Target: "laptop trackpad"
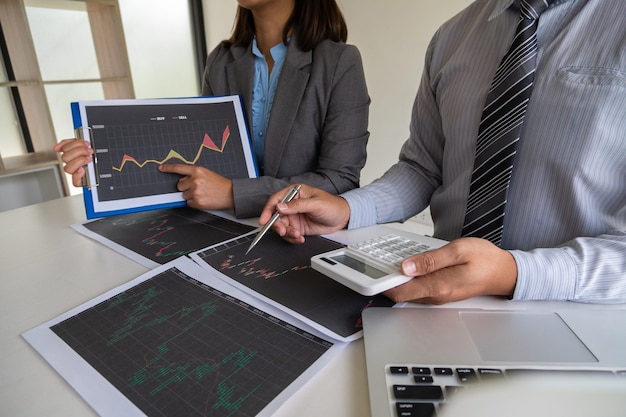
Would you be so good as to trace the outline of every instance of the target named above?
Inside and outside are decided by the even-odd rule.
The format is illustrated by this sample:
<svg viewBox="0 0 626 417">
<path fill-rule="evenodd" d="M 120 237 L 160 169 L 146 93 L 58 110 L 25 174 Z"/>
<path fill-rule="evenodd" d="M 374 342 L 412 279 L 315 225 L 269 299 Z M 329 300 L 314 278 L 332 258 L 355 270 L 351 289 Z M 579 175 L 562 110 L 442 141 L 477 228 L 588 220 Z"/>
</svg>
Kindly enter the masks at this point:
<svg viewBox="0 0 626 417">
<path fill-rule="evenodd" d="M 515 311 L 508 312 L 464 311 L 459 314 L 482 358 L 486 361 L 531 362 L 598 362 L 595 357 L 566 324 L 557 313 L 539 313 Z"/>
</svg>

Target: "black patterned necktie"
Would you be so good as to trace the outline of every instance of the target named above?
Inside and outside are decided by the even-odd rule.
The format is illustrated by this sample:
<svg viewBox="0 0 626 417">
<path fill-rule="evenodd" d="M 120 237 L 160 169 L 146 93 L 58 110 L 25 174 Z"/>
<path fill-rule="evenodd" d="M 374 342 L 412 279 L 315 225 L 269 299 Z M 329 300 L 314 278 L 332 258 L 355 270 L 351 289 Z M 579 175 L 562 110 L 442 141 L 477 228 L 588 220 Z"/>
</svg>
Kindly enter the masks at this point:
<svg viewBox="0 0 626 417">
<path fill-rule="evenodd" d="M 551 0 L 521 0 L 520 5 L 521 16 L 513 42 L 498 67 L 488 94 L 480 125 L 476 146 L 476 152 L 464 225 L 462 235 L 485 238 L 499 246 L 502 238 L 503 221 L 507 190 L 510 182 L 516 148 L 527 106 L 531 93 L 536 65 L 537 45 L 536 33 L 539 16 L 548 6 Z"/>
</svg>

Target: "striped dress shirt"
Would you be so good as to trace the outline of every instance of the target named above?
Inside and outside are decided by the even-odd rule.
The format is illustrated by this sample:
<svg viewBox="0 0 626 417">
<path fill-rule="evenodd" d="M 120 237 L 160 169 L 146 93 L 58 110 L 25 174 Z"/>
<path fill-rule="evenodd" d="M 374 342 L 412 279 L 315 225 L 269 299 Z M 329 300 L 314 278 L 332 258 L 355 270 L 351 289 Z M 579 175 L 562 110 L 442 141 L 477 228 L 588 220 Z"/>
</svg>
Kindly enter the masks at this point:
<svg viewBox="0 0 626 417">
<path fill-rule="evenodd" d="M 515 160 L 504 223 L 502 247 L 510 251 L 517 263 L 518 277 L 513 298 L 519 300 L 573 300 L 583 302 L 626 302 L 626 0 L 560 0 L 541 15 L 538 31 L 538 60 L 533 93 L 527 111 Z M 493 74 L 512 40 L 519 16 L 514 0 L 478 0 L 443 25 L 434 36 L 427 51 L 424 71 L 413 107 L 409 138 L 402 147 L 398 162 L 379 179 L 364 187 L 343 194 L 351 209 L 350 228 L 409 219 L 430 205 L 436 237 L 452 241 L 461 236 L 473 164 L 475 143 L 482 111 Z"/>
</svg>

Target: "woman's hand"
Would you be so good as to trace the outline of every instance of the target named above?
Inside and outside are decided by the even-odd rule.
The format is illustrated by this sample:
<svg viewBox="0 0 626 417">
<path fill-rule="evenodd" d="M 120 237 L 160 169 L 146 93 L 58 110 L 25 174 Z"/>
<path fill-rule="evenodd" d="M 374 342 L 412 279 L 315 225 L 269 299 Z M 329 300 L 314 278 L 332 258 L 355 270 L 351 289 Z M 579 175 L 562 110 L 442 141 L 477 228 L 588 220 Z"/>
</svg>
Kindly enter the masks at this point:
<svg viewBox="0 0 626 417">
<path fill-rule="evenodd" d="M 84 166 L 93 161 L 93 154 L 94 152 L 88 141 L 78 140 L 71 138 L 62 140 L 53 147 L 53 151 L 62 153 L 61 158 L 65 164 L 64 171 L 72 176 L 72 182 L 74 186 L 78 187 L 82 186 L 82 179 L 86 172 Z"/>
<path fill-rule="evenodd" d="M 183 164 L 164 164 L 159 166 L 159 171 L 166 173 L 172 173 L 182 175 L 177 184 L 177 189 L 183 193 L 183 197 L 190 207 L 205 210 L 215 210 L 230 209 L 234 208 L 234 199 L 231 180 L 203 167 Z"/>
</svg>

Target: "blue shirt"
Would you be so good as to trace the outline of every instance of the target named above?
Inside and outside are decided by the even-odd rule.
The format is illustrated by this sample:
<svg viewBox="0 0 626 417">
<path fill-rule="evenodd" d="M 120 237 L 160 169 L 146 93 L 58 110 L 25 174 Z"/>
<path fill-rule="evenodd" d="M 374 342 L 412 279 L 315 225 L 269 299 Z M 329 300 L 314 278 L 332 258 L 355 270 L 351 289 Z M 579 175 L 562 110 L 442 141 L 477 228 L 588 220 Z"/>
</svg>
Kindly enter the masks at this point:
<svg viewBox="0 0 626 417">
<path fill-rule="evenodd" d="M 277 84 L 287 51 L 287 46 L 282 42 L 269 49 L 274 61 L 274 65 L 270 73 L 264 56 L 258 48 L 257 43 L 255 38 L 252 45 L 252 51 L 255 56 L 254 83 L 253 88 L 251 108 L 252 114 L 252 132 L 255 155 L 259 170 L 259 174 L 263 175 L 264 148 L 265 138 L 272 105 Z"/>
<path fill-rule="evenodd" d="M 626 302 L 626 54 L 623 49 L 626 36 L 626 1 L 560 0 L 541 15 L 538 31 L 538 64 L 534 86 L 517 151 L 504 222 L 502 247 L 509 250 L 516 260 L 518 273 L 514 299 L 547 299 L 589 302 Z M 474 158 L 476 137 L 483 107 L 493 74 L 512 40 L 518 19 L 512 0 L 486 0 L 475 2 L 442 26 L 434 36 L 427 51 L 425 66 L 413 108 L 409 139 L 403 145 L 399 161 L 380 179 L 367 186 L 344 194 L 351 208 L 350 228 L 408 219 L 430 205 L 437 237 L 451 241 L 461 236 Z"/>
</svg>

